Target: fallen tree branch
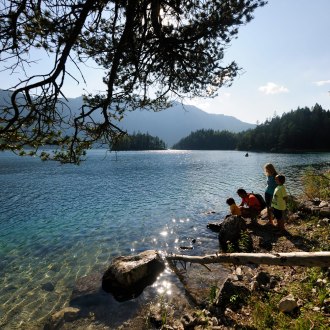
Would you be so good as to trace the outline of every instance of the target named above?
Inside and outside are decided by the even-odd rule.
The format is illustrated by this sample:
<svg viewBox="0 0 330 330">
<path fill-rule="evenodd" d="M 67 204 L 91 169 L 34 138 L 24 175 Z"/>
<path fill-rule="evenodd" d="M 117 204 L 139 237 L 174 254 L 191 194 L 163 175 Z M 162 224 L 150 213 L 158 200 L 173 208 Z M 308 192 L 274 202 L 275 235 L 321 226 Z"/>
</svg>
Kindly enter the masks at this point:
<svg viewBox="0 0 330 330">
<path fill-rule="evenodd" d="M 203 265 L 213 263 L 229 263 L 238 265 L 247 264 L 262 264 L 286 266 L 320 267 L 330 267 L 330 251 L 324 251 L 322 252 L 301 252 L 279 253 L 236 253 L 218 254 L 202 256 L 170 255 L 166 256 L 166 261 L 175 261 L 175 260 L 193 263 L 198 263 Z"/>
</svg>

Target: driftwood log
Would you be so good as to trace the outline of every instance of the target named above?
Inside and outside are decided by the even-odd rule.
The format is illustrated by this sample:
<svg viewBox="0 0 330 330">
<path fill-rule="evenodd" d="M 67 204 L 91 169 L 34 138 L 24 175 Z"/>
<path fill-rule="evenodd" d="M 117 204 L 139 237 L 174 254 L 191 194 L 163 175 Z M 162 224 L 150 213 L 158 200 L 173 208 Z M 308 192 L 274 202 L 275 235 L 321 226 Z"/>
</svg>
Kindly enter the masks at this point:
<svg viewBox="0 0 330 330">
<path fill-rule="evenodd" d="M 322 252 L 301 252 L 279 253 L 227 253 L 201 256 L 171 255 L 166 256 L 167 260 L 172 262 L 176 260 L 191 263 L 198 263 L 204 265 L 212 263 L 227 263 L 239 265 L 248 264 L 265 264 L 269 265 L 292 266 L 315 267 L 330 267 L 330 251 L 326 251 Z"/>
</svg>

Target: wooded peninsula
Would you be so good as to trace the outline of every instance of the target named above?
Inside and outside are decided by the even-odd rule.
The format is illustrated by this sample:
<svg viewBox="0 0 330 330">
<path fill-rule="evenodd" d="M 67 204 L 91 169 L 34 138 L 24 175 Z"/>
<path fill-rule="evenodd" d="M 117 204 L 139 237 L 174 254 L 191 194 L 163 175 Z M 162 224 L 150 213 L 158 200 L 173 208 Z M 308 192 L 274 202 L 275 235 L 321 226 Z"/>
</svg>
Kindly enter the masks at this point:
<svg viewBox="0 0 330 330">
<path fill-rule="evenodd" d="M 203 129 L 193 132 L 188 136 L 182 139 L 177 143 L 173 145 L 173 149 L 204 150 L 233 150 L 279 152 L 325 151 L 330 151 L 330 145 L 329 133 L 330 129 L 330 111 L 323 108 L 318 104 L 311 108 L 305 107 L 286 113 L 281 116 L 274 115 L 273 118 L 267 120 L 253 129 L 237 133 L 226 131 L 218 131 L 210 129 Z"/>
</svg>

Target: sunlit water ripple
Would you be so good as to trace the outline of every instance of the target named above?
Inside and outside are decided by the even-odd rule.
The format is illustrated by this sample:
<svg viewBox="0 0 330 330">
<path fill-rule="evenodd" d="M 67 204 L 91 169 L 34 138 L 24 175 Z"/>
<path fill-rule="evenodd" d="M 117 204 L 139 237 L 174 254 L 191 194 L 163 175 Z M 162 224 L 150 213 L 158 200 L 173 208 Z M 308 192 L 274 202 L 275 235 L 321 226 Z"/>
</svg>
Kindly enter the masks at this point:
<svg viewBox="0 0 330 330">
<path fill-rule="evenodd" d="M 88 154 L 88 160 L 79 166 L 62 165 L 52 162 L 45 163 L 33 158 L 19 158 L 7 153 L 0 153 L 0 181 L 1 185 L 0 206 L 1 210 L 0 219 L 0 327 L 6 329 L 33 327 L 40 328 L 46 317 L 67 304 L 74 284 L 77 279 L 96 270 L 104 270 L 114 256 L 136 253 L 148 249 L 158 249 L 177 253 L 180 246 L 190 246 L 192 239 L 197 239 L 191 254 L 214 253 L 218 248 L 217 235 L 206 228 L 208 221 L 222 219 L 227 212 L 226 198 L 231 196 L 239 201 L 235 191 L 240 187 L 263 193 L 266 181 L 262 168 L 266 162 L 271 162 L 287 176 L 287 188 L 293 195 L 300 192 L 299 176 L 309 165 L 330 168 L 330 154 L 282 154 L 252 153 L 246 158 L 242 152 L 224 151 L 204 151 L 120 152 L 116 160 L 115 154 L 106 154 L 104 150 L 94 150 Z M 48 283 L 54 284 L 54 291 L 43 290 L 43 285 Z"/>
</svg>

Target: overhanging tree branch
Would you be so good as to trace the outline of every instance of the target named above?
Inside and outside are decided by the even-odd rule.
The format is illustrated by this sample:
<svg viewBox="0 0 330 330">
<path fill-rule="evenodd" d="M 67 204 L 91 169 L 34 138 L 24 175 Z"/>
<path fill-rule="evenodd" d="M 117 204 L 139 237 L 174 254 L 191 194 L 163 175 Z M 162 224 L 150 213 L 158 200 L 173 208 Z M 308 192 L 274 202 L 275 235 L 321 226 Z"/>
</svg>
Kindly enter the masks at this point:
<svg viewBox="0 0 330 330">
<path fill-rule="evenodd" d="M 230 85 L 240 69 L 234 61 L 227 65 L 223 65 L 224 51 L 238 32 L 238 27 L 250 21 L 256 8 L 263 6 L 267 2 L 260 0 L 208 0 L 204 1 L 162 0 L 121 1 L 99 0 L 67 1 L 35 0 L 0 0 L 0 71 L 14 72 L 18 67 L 22 75 L 14 85 L 14 90 L 10 91 L 11 104 L 0 107 L 0 150 L 14 150 L 23 151 L 24 147 L 38 148 L 46 144 L 57 145 L 53 156 L 42 154 L 45 159 L 53 158 L 63 162 L 79 163 L 86 149 L 91 148 L 94 143 L 111 145 L 111 141 L 124 133 L 118 125 L 125 111 L 132 111 L 141 107 L 159 111 L 169 106 L 168 99 L 201 96 L 213 96 L 220 87 Z M 69 109 L 62 90 L 68 76 L 80 81 L 70 71 L 70 61 L 82 75 L 81 66 L 92 59 L 103 71 L 104 92 L 84 95 L 84 103 L 82 109 Z M 36 58 L 31 58 L 34 49 L 53 60 L 52 70 L 46 73 L 28 75 L 29 66 L 38 66 Z"/>
</svg>

